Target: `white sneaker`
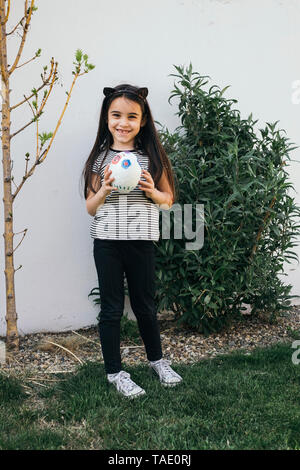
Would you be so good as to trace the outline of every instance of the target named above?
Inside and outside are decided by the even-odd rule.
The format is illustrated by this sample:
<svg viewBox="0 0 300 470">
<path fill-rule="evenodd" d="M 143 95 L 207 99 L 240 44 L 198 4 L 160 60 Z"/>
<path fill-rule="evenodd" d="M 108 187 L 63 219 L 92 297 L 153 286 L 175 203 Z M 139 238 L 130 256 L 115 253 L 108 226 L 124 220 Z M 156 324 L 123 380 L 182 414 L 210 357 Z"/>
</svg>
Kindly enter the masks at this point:
<svg viewBox="0 0 300 470">
<path fill-rule="evenodd" d="M 163 359 L 161 359 L 153 362 L 149 361 L 150 368 L 151 366 L 159 376 L 160 381 L 162 385 L 167 386 L 174 386 L 181 382 L 182 381 L 182 377 L 178 374 L 170 367 L 171 361 Z"/>
<path fill-rule="evenodd" d="M 122 370 L 116 374 L 107 374 L 107 378 L 110 383 L 114 384 L 118 392 L 122 393 L 126 397 L 133 398 L 145 394 L 145 390 L 144 390 L 136 384 L 130 379 L 130 374 Z"/>
</svg>

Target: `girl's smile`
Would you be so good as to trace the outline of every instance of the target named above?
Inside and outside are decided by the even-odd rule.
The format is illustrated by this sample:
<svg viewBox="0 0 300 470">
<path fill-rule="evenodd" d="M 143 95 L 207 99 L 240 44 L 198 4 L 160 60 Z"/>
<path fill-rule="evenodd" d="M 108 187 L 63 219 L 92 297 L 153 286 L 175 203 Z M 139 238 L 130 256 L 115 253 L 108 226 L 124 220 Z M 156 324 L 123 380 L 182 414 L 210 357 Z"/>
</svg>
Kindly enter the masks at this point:
<svg viewBox="0 0 300 470">
<path fill-rule="evenodd" d="M 119 129 L 117 129 L 117 133 L 118 132 L 122 135 L 126 135 L 131 131 L 126 131 Z"/>
<path fill-rule="evenodd" d="M 142 119 L 142 111 L 139 104 L 124 97 L 117 97 L 111 104 L 108 111 L 108 127 L 113 137 L 114 142 L 112 148 L 119 150 L 127 150 L 129 147 L 134 148 L 134 139 L 138 134 L 141 127 L 145 125 L 145 120 Z"/>
</svg>

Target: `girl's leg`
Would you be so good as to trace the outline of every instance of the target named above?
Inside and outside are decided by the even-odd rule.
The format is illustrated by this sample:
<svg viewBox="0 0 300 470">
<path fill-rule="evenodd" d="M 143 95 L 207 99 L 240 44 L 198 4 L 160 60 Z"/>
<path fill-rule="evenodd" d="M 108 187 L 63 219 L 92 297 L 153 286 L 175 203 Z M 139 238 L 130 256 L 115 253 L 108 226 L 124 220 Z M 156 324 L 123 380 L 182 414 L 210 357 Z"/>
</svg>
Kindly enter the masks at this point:
<svg viewBox="0 0 300 470">
<path fill-rule="evenodd" d="M 124 262 L 130 300 L 132 309 L 137 319 L 139 330 L 145 346 L 147 357 L 150 361 L 155 361 L 162 358 L 162 352 L 161 341 L 157 316 L 157 312 L 154 298 L 155 294 L 155 249 L 152 241 L 136 240 L 130 240 L 123 243 L 124 253 Z"/>
<path fill-rule="evenodd" d="M 120 322 L 124 308 L 124 272 L 123 263 L 118 248 L 117 241 L 95 239 L 93 252 L 98 275 L 101 307 L 100 320 L 98 325 L 104 363 L 106 374 L 112 374 L 121 371 L 120 338 Z"/>
</svg>

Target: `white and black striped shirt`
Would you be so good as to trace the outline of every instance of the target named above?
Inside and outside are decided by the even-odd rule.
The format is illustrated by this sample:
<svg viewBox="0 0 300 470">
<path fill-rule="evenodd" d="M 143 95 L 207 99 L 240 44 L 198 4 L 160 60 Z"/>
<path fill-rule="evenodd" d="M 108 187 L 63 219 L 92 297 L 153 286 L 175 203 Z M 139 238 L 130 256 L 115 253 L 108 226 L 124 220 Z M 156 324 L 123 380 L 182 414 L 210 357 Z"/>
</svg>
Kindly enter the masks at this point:
<svg viewBox="0 0 300 470">
<path fill-rule="evenodd" d="M 114 190 L 107 196 L 103 205 L 98 207 L 90 229 L 90 234 L 92 238 L 119 240 L 148 240 L 159 241 L 159 208 L 151 199 L 146 197 L 145 192 L 137 187 L 127 194 L 120 194 L 118 191 Z M 119 150 L 110 149 L 101 167 L 101 185 L 104 179 L 104 170 L 107 165 L 110 164 L 113 158 Z M 136 156 L 141 168 L 149 171 L 149 159 L 146 154 L 132 151 Z M 92 171 L 99 174 L 100 165 L 105 153 L 102 151 L 93 164 Z M 142 175 L 141 180 L 146 180 Z"/>
</svg>

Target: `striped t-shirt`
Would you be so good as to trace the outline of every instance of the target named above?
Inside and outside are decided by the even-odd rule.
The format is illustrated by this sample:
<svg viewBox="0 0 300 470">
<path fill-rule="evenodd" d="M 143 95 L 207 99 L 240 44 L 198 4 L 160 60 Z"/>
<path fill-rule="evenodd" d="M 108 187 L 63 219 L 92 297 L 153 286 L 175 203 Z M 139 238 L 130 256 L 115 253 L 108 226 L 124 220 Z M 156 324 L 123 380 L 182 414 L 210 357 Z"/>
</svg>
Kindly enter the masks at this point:
<svg viewBox="0 0 300 470">
<path fill-rule="evenodd" d="M 119 240 L 148 240 L 159 241 L 159 207 L 149 198 L 147 198 L 144 191 L 137 187 L 127 194 L 122 194 L 114 190 L 107 196 L 103 205 L 98 207 L 90 228 L 90 234 L 92 238 Z M 135 151 L 131 151 L 136 156 L 141 168 L 149 171 L 149 159 L 146 154 Z M 115 155 L 121 151 L 110 149 L 101 167 L 101 185 L 104 179 L 104 169 L 112 160 Z M 105 152 L 101 152 L 95 161 L 91 171 L 99 174 L 101 162 Z M 140 179 L 146 181 L 142 175 Z"/>
</svg>

